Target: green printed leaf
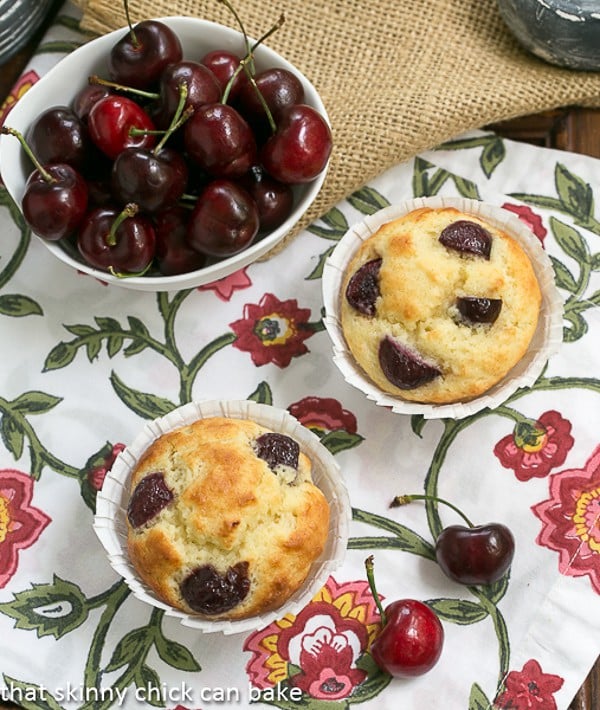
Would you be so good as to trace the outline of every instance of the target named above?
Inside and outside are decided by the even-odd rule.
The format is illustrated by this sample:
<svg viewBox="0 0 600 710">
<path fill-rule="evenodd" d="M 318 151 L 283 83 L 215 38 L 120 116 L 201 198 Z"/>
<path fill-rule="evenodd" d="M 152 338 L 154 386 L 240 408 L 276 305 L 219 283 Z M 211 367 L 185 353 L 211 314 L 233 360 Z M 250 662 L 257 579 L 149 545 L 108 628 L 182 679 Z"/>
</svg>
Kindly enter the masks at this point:
<svg viewBox="0 0 600 710">
<path fill-rule="evenodd" d="M 135 665 L 140 659 L 146 651 L 147 645 L 147 628 L 138 628 L 130 631 L 120 639 L 113 652 L 105 671 L 107 673 L 114 671 L 124 666 Z"/>
<path fill-rule="evenodd" d="M 348 432 L 342 429 L 328 432 L 321 438 L 321 443 L 333 454 L 352 448 L 358 445 L 364 440 L 363 437 L 358 434 Z"/>
<path fill-rule="evenodd" d="M 6 448 L 16 460 L 20 459 L 23 453 L 25 437 L 23 429 L 20 422 L 9 414 L 5 413 L 2 417 L 0 425 L 0 435 Z"/>
<path fill-rule="evenodd" d="M 72 631 L 84 623 L 88 615 L 87 601 L 78 586 L 55 575 L 52 584 L 34 584 L 30 590 L 14 593 L 14 600 L 0 604 L 0 612 L 16 620 L 15 628 L 36 631 L 38 637 L 50 635 L 58 639 Z"/>
<path fill-rule="evenodd" d="M 481 688 L 477 683 L 474 683 L 471 688 L 468 710 L 488 710 L 491 706 L 491 702 L 490 702 Z"/>
<path fill-rule="evenodd" d="M 563 338 L 564 342 L 575 342 L 584 336 L 588 330 L 588 324 L 580 313 L 574 310 L 566 309 L 563 318 L 571 325 L 563 327 Z"/>
<path fill-rule="evenodd" d="M 480 199 L 480 194 L 477 186 L 474 182 L 452 174 L 453 181 L 460 195 L 466 198 L 478 200 Z"/>
<path fill-rule="evenodd" d="M 487 617 L 488 613 L 481 605 L 471 601 L 458 599 L 446 598 L 441 598 L 437 599 L 429 600 L 425 603 L 435 611 L 442 620 L 461 625 L 467 625 L 479 622 Z"/>
<path fill-rule="evenodd" d="M 38 391 L 30 391 L 24 393 L 12 402 L 13 409 L 24 414 L 37 414 L 49 411 L 62 401 L 62 398 Z"/>
<path fill-rule="evenodd" d="M 565 211 L 580 220 L 586 220 L 592 216 L 593 212 L 593 193 L 591 187 L 580 178 L 569 171 L 563 164 L 557 163 L 555 171 L 555 181 L 557 193 Z"/>
<path fill-rule="evenodd" d="M 587 243 L 578 231 L 572 227 L 560 221 L 554 217 L 550 217 L 550 225 L 554 236 L 562 250 L 569 256 L 573 258 L 580 263 L 585 263 L 589 264 L 591 261 L 591 257 Z"/>
<path fill-rule="evenodd" d="M 63 710 L 52 694 L 44 687 L 18 680 L 9 676 L 4 674 L 3 677 L 6 686 L 12 690 L 12 700 L 19 703 L 19 707 L 29 710 Z"/>
<path fill-rule="evenodd" d="M 563 206 L 560 200 L 556 198 L 542 195 L 534 195 L 526 193 L 509 193 L 509 196 L 531 205 L 544 209 L 552 210 L 562 212 L 563 210 Z"/>
<path fill-rule="evenodd" d="M 430 195 L 429 186 L 429 180 L 427 170 L 435 166 L 422 158 L 418 156 L 414 160 L 412 184 L 413 193 L 415 197 L 421 197 Z"/>
<path fill-rule="evenodd" d="M 363 214 L 370 215 L 390 205 L 390 202 L 380 193 L 372 187 L 366 186 L 351 194 L 347 199 L 350 205 Z"/>
<path fill-rule="evenodd" d="M 100 337 L 94 337 L 88 339 L 85 343 L 86 352 L 89 362 L 93 362 L 93 360 L 97 358 L 101 350 L 102 342 Z"/>
<path fill-rule="evenodd" d="M 594 254 L 591 259 L 591 267 L 593 271 L 600 271 L 600 252 L 595 254 Z"/>
<path fill-rule="evenodd" d="M 350 538 L 348 545 L 349 549 L 391 548 L 404 550 L 431 560 L 435 560 L 435 553 L 432 545 L 416 533 L 405 526 L 385 517 L 357 509 L 353 509 L 353 520 L 371 525 L 390 533 L 390 537 L 366 537 Z"/>
<path fill-rule="evenodd" d="M 422 432 L 427 422 L 423 415 L 415 415 L 417 414 L 411 416 L 411 428 L 414 433 L 422 439 Z"/>
<path fill-rule="evenodd" d="M 480 164 L 485 175 L 489 178 L 497 167 L 504 159 L 506 155 L 506 151 L 503 139 L 496 137 L 486 142 L 480 158 Z"/>
<path fill-rule="evenodd" d="M 123 345 L 124 339 L 124 335 L 115 335 L 107 338 L 107 342 L 106 344 L 108 356 L 111 358 L 115 356 L 119 352 Z"/>
<path fill-rule="evenodd" d="M 111 383 L 117 395 L 125 405 L 141 417 L 148 419 L 152 419 L 167 414 L 177 406 L 169 400 L 150 393 L 141 392 L 130 387 L 123 382 L 113 370 L 110 379 Z"/>
<path fill-rule="evenodd" d="M 552 255 L 549 255 L 552 263 L 555 274 L 555 281 L 558 288 L 562 288 L 570 293 L 576 293 L 578 289 L 578 285 L 575 279 L 567 267 L 559 260 Z"/>
<path fill-rule="evenodd" d="M 334 250 L 336 246 L 331 246 L 324 252 L 319 256 L 318 262 L 314 269 L 306 278 L 306 280 L 316 280 L 322 278 L 324 267 L 328 257 L 329 257 Z"/>
<path fill-rule="evenodd" d="M 71 343 L 61 342 L 51 350 L 45 361 L 43 371 L 46 372 L 63 368 L 70 364 L 74 359 L 77 353 L 77 346 Z"/>
<path fill-rule="evenodd" d="M 509 581 L 510 577 L 510 573 L 507 573 L 497 581 L 487 585 L 482 585 L 476 588 L 476 593 L 480 596 L 486 597 L 488 599 L 496 606 L 504 596 L 508 590 Z"/>
<path fill-rule="evenodd" d="M 357 668 L 367 672 L 368 676 L 365 682 L 357 686 L 348 700 L 349 704 L 363 703 L 376 697 L 388 686 L 392 679 L 391 675 L 381 670 L 376 664 L 372 657 L 369 653 L 364 653 L 358 660 L 356 664 Z"/>
<path fill-rule="evenodd" d="M 64 326 L 67 331 L 74 335 L 83 338 L 92 335 L 96 333 L 95 329 L 91 326 L 86 324 L 75 324 L 73 325 L 66 325 Z"/>
<path fill-rule="evenodd" d="M 308 227 L 308 231 L 320 237 L 327 239 L 339 240 L 348 229 L 349 227 L 346 217 L 339 208 L 334 207 L 319 219 L 326 225 L 326 228 L 313 224 Z"/>
<path fill-rule="evenodd" d="M 23 317 L 31 315 L 43 315 L 43 311 L 40 305 L 32 299 L 26 296 L 18 294 L 5 294 L 0 297 L 0 314 L 15 317 Z"/>
<path fill-rule="evenodd" d="M 148 346 L 148 340 L 151 338 L 149 332 L 144 323 L 139 319 L 132 316 L 128 316 L 128 321 L 130 328 L 130 333 L 128 337 L 132 338 L 132 342 L 127 347 L 124 351 L 124 355 L 127 357 L 140 353 Z"/>
<path fill-rule="evenodd" d="M 157 633 L 155 641 L 156 648 L 159 655 L 164 662 L 173 667 L 183 671 L 193 672 L 200 671 L 201 668 L 187 648 L 181 644 L 172 640 L 166 639 L 161 633 Z"/>
<path fill-rule="evenodd" d="M 164 708 L 164 704 L 161 691 L 161 682 L 157 672 L 145 664 L 143 664 L 135 678 L 135 683 L 138 688 L 143 689 L 145 703 L 156 707 Z"/>
<path fill-rule="evenodd" d="M 258 385 L 257 389 L 246 399 L 260 403 L 265 404 L 272 405 L 273 401 L 272 391 L 269 385 L 265 380 Z"/>
</svg>

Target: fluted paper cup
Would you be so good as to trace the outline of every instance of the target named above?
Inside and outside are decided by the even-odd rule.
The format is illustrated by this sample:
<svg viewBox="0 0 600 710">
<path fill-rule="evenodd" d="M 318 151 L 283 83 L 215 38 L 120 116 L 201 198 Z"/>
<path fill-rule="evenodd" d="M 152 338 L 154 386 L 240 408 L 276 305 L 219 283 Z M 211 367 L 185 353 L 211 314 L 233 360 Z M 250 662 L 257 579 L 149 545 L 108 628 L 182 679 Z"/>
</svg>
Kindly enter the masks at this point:
<svg viewBox="0 0 600 710">
<path fill-rule="evenodd" d="M 285 410 L 246 400 L 211 400 L 190 403 L 148 423 L 130 445 L 119 454 L 97 497 L 94 529 L 106 551 L 110 563 L 114 570 L 123 577 L 135 596 L 143 602 L 164 610 L 167 615 L 178 618 L 182 625 L 207 633 L 216 632 L 232 634 L 260 629 L 289 613 L 296 614 L 318 593 L 334 570 L 342 563 L 346 551 L 351 513 L 349 498 L 337 464 L 333 456 L 321 443 L 318 437 L 302 425 Z M 129 559 L 127 547 L 127 527 L 126 516 L 131 474 L 140 458 L 149 446 L 162 435 L 198 420 L 215 416 L 251 420 L 275 432 L 286 434 L 295 440 L 313 463 L 313 481 L 323 492 L 330 506 L 330 528 L 324 552 L 313 564 L 305 582 L 285 604 L 269 613 L 240 620 L 208 620 L 176 609 L 157 598 L 153 591 L 141 580 Z"/>
<path fill-rule="evenodd" d="M 351 227 L 341 239 L 325 264 L 322 281 L 323 298 L 325 310 L 324 323 L 333 345 L 333 360 L 348 383 L 362 391 L 369 400 L 400 414 L 418 414 L 427 419 L 444 418 L 460 419 L 487 408 L 497 407 L 521 387 L 529 387 L 537 380 L 548 360 L 561 347 L 563 327 L 563 303 L 555 284 L 552 263 L 537 237 L 514 213 L 497 206 L 471 199 L 438 196 L 413 199 L 382 209 Z M 345 270 L 359 247 L 383 225 L 422 207 L 438 208 L 453 207 L 468 214 L 478 216 L 508 233 L 521 245 L 531 260 L 542 294 L 541 308 L 537 328 L 526 353 L 504 378 L 482 395 L 467 401 L 436 405 L 408 401 L 384 391 L 373 382 L 355 360 L 348 347 L 341 327 L 340 306 L 342 284 Z"/>
</svg>

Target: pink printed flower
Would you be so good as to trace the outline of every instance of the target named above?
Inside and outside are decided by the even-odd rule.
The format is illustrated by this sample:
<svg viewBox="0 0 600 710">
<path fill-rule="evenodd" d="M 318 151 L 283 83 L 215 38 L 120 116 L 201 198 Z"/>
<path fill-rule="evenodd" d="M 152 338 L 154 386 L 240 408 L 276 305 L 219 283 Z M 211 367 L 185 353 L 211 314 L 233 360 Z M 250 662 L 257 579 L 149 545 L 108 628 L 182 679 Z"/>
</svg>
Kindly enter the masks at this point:
<svg viewBox="0 0 600 710">
<path fill-rule="evenodd" d="M 499 710 L 556 710 L 557 706 L 553 694 L 561 688 L 564 682 L 563 678 L 557 675 L 543 673 L 540 665 L 534 658 L 526 662 L 521 671 L 510 671 L 506 678 L 503 692 L 495 701 L 493 707 Z"/>
<path fill-rule="evenodd" d="M 90 466 L 87 471 L 87 479 L 93 489 L 97 491 L 101 490 L 107 472 L 111 469 L 118 454 L 125 449 L 125 444 L 119 443 L 113 445 L 106 454 L 104 448 L 102 451 L 102 460 L 99 462 L 88 462 Z"/>
<path fill-rule="evenodd" d="M 503 203 L 502 208 L 512 212 L 518 216 L 520 220 L 526 224 L 538 238 L 543 245 L 548 230 L 544 227 L 541 216 L 533 212 L 533 211 L 529 206 L 523 205 L 518 205 L 510 203 Z"/>
<path fill-rule="evenodd" d="M 0 473 L 0 589 L 6 585 L 17 569 L 19 552 L 35 543 L 43 530 L 50 523 L 50 518 L 40 510 L 30 505 L 33 492 L 33 478 L 19 471 L 10 469 L 2 469 Z"/>
<path fill-rule="evenodd" d="M 331 398 L 323 398 L 316 396 L 309 396 L 290 405 L 287 410 L 306 427 L 318 434 L 324 434 L 330 431 L 342 430 L 354 434 L 357 430 L 357 421 L 353 413 L 344 409 L 338 400 Z"/>
<path fill-rule="evenodd" d="M 229 325 L 238 337 L 232 345 L 240 350 L 251 354 L 252 361 L 257 367 L 265 364 L 272 363 L 282 368 L 287 367 L 290 363 L 292 358 L 307 353 L 309 348 L 303 342 L 313 335 L 313 330 L 307 325 L 311 310 L 299 308 L 295 299 L 281 301 L 271 294 L 267 293 L 262 298 L 259 304 L 246 304 L 243 318 Z"/>
<path fill-rule="evenodd" d="M 600 445 L 595 450 L 583 469 L 569 469 L 553 474 L 550 478 L 550 498 L 532 507 L 533 512 L 542 521 L 542 529 L 536 541 L 539 545 L 544 546 L 559 553 L 559 570 L 561 574 L 577 577 L 588 575 L 595 591 L 600 594 Z"/>
<path fill-rule="evenodd" d="M 285 680 L 308 696 L 322 700 L 338 700 L 348 697 L 367 677 L 366 672 L 356 667 L 356 662 L 368 649 L 379 629 L 379 617 L 367 582 L 359 581 L 339 584 L 331 577 L 318 595 L 297 616 L 289 615 L 247 638 L 243 649 L 252 653 L 252 658 L 247 665 L 247 672 L 253 685 L 263 690 L 270 688 Z"/>
<path fill-rule="evenodd" d="M 198 287 L 198 290 L 212 290 L 222 301 L 229 301 L 235 291 L 244 289 L 251 286 L 252 282 L 247 273 L 247 268 L 243 268 L 223 278 L 208 284 Z"/>
<path fill-rule="evenodd" d="M 35 71 L 31 70 L 21 76 L 13 88 L 0 107 L 0 127 L 4 124 L 6 118 L 16 103 L 26 91 L 39 80 L 39 76 Z"/>
<path fill-rule="evenodd" d="M 500 440 L 494 448 L 494 453 L 504 467 L 513 469 L 518 480 L 527 481 L 534 477 L 541 478 L 546 476 L 551 469 L 563 464 L 569 451 L 573 447 L 574 440 L 570 433 L 572 424 L 557 412 L 552 410 L 541 415 L 537 421 L 525 419 L 519 421 L 515 426 L 513 433 Z"/>
</svg>

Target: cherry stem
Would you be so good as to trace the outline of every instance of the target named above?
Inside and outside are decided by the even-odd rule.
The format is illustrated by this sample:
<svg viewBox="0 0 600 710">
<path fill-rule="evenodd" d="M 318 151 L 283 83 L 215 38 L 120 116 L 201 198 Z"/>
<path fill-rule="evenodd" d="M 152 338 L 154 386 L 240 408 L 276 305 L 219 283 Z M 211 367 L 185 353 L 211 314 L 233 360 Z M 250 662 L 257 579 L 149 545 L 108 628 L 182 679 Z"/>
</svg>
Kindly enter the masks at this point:
<svg viewBox="0 0 600 710">
<path fill-rule="evenodd" d="M 135 33 L 130 17 L 129 9 L 128 0 L 124 0 L 124 8 L 126 16 L 127 23 L 129 27 L 130 35 L 131 35 L 132 43 L 135 47 L 139 47 L 139 42 Z"/>
<path fill-rule="evenodd" d="M 164 146 L 166 142 L 177 129 L 191 116 L 195 109 L 191 106 L 185 110 L 185 105 L 188 95 L 188 85 L 184 82 L 179 83 L 179 100 L 178 105 L 169 125 L 162 138 L 153 150 L 154 155 L 157 155 Z"/>
<path fill-rule="evenodd" d="M 407 504 L 415 500 L 435 501 L 444 504 L 456 512 L 466 523 L 471 528 L 475 527 L 469 519 L 458 507 L 445 499 L 435 496 L 419 494 L 407 494 L 405 495 L 396 496 L 391 502 L 390 507 L 399 507 Z"/>
<path fill-rule="evenodd" d="M 134 203 L 128 203 L 115 219 L 107 236 L 106 242 L 110 247 L 115 246 L 117 242 L 116 233 L 118 229 L 125 220 L 134 216 L 138 213 L 139 209 L 138 205 Z"/>
<path fill-rule="evenodd" d="M 228 0 L 217 0 L 222 4 L 230 11 L 237 23 L 244 38 L 244 42 L 247 54 L 251 53 L 250 45 L 249 41 L 248 36 L 243 23 L 240 17 L 234 8 Z"/>
<path fill-rule="evenodd" d="M 88 77 L 88 83 L 95 85 L 105 86 L 125 93 L 129 93 L 153 100 L 157 100 L 160 98 L 160 94 L 155 92 L 150 92 L 123 85 L 100 77 L 97 75 L 92 75 Z"/>
<path fill-rule="evenodd" d="M 18 139 L 25 152 L 32 162 L 44 180 L 45 181 L 50 184 L 57 182 L 57 179 L 50 174 L 42 165 L 36 157 L 22 134 L 17 130 L 4 125 L 0 129 L 1 134 L 12 135 Z"/>
<path fill-rule="evenodd" d="M 371 592 L 380 615 L 382 626 L 386 626 L 387 620 L 386 615 L 376 588 L 374 577 L 374 558 L 372 554 L 365 561 L 365 565 L 367 578 Z"/>
</svg>

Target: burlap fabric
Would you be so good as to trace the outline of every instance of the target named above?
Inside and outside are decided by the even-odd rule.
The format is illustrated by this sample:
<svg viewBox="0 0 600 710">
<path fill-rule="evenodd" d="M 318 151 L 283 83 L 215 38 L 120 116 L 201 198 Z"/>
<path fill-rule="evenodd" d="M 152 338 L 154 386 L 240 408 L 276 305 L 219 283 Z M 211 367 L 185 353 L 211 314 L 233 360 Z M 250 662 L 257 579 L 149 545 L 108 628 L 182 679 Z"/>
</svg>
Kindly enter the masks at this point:
<svg viewBox="0 0 600 710">
<path fill-rule="evenodd" d="M 522 50 L 505 26 L 493 0 L 432 0 L 412 2 L 337 0 L 234 0 L 233 4 L 251 37 L 260 37 L 284 12 L 285 23 L 266 43 L 299 67 L 312 81 L 322 96 L 332 123 L 335 144 L 328 176 L 322 191 L 301 226 L 309 222 L 388 167 L 472 128 L 480 128 L 491 122 L 548 109 L 575 104 L 600 105 L 600 73 L 580 72 L 552 67 Z M 238 29 L 232 14 L 219 0 L 129 0 L 132 21 L 171 15 L 188 15 L 218 21 Z M 126 25 L 122 0 L 77 0 L 84 12 L 81 26 L 97 33 Z"/>
</svg>

